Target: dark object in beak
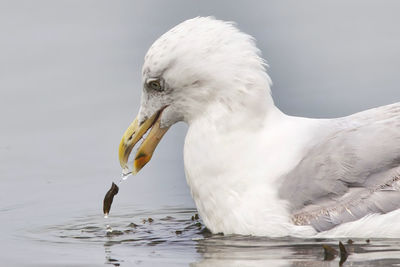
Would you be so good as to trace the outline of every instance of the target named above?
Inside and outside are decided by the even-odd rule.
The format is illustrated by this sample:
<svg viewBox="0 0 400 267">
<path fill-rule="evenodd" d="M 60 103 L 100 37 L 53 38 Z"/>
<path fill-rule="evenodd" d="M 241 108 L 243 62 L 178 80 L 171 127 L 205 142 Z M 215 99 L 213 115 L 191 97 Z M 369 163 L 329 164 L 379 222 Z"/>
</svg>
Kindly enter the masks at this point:
<svg viewBox="0 0 400 267">
<path fill-rule="evenodd" d="M 117 185 L 113 182 L 111 187 L 106 194 L 103 203 L 103 211 L 105 215 L 108 215 L 111 208 L 112 203 L 115 195 L 118 194 L 119 189 Z"/>
</svg>

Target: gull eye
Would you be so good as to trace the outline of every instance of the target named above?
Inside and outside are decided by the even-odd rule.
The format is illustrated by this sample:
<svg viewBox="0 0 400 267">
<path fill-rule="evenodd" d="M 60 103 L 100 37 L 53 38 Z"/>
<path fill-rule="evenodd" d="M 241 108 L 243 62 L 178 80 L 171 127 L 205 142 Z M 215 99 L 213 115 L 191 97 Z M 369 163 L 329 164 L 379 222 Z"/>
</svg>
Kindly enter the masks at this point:
<svg viewBox="0 0 400 267">
<path fill-rule="evenodd" d="M 154 81 L 150 81 L 148 84 L 148 87 L 154 90 L 158 91 L 162 91 L 163 89 L 159 80 L 152 80 Z"/>
</svg>

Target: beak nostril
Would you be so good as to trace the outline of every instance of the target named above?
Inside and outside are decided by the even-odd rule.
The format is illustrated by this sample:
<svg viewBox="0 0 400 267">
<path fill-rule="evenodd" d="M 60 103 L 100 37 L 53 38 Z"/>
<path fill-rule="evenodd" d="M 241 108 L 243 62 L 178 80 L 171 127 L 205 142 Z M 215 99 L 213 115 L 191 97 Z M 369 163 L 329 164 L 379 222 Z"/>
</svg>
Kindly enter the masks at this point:
<svg viewBox="0 0 400 267">
<path fill-rule="evenodd" d="M 128 139 L 128 141 L 131 141 L 133 137 L 133 135 L 131 135 Z"/>
</svg>

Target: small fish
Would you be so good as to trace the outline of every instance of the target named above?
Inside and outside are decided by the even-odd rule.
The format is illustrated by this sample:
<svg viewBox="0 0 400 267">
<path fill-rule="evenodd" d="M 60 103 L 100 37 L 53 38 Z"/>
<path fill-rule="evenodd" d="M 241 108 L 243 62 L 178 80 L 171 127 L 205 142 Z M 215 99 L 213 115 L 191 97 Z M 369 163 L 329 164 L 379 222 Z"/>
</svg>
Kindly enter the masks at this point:
<svg viewBox="0 0 400 267">
<path fill-rule="evenodd" d="M 113 182 L 111 187 L 106 194 L 104 198 L 103 205 L 103 211 L 105 215 L 108 215 L 110 211 L 114 196 L 117 194 L 118 194 L 119 189 L 117 185 Z"/>
</svg>

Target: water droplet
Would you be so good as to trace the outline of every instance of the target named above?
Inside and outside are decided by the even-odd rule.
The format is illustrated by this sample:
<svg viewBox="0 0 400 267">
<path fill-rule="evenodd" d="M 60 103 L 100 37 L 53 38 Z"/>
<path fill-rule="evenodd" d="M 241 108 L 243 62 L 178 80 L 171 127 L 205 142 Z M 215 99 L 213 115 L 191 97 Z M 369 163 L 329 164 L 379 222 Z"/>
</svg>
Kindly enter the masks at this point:
<svg viewBox="0 0 400 267">
<path fill-rule="evenodd" d="M 120 184 L 127 179 L 128 179 L 128 177 L 132 175 L 132 171 L 127 167 L 126 167 L 122 170 L 121 177 L 119 184 L 120 182 Z"/>
<path fill-rule="evenodd" d="M 106 231 L 108 232 L 112 232 L 113 230 L 110 225 L 106 225 Z"/>
<path fill-rule="evenodd" d="M 123 179 L 121 180 L 126 180 L 128 177 L 132 175 L 132 172 L 128 172 L 130 173 L 122 174 L 121 178 Z"/>
</svg>

